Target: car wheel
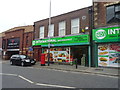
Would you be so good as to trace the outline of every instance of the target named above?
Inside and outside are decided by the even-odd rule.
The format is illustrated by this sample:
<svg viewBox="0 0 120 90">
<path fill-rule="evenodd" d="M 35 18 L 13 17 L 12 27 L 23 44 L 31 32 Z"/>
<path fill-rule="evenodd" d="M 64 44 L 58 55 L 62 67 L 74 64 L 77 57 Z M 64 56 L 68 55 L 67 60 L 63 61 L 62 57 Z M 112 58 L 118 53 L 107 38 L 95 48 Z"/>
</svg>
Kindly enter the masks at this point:
<svg viewBox="0 0 120 90">
<path fill-rule="evenodd" d="M 24 66 L 24 62 L 21 62 L 21 66 Z"/>
<path fill-rule="evenodd" d="M 13 65 L 13 63 L 14 62 L 10 61 L 10 64 Z"/>
</svg>

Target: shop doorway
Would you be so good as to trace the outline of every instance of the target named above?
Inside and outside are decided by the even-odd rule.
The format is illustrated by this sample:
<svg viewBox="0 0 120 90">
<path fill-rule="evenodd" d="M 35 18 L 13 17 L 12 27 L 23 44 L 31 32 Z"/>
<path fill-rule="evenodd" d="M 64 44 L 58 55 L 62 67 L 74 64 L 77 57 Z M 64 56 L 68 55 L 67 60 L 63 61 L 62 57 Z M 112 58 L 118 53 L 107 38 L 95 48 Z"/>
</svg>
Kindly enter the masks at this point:
<svg viewBox="0 0 120 90">
<path fill-rule="evenodd" d="M 88 46 L 73 46 L 75 47 L 71 47 L 71 52 L 74 59 L 77 59 L 77 64 L 83 66 L 88 66 Z"/>
</svg>

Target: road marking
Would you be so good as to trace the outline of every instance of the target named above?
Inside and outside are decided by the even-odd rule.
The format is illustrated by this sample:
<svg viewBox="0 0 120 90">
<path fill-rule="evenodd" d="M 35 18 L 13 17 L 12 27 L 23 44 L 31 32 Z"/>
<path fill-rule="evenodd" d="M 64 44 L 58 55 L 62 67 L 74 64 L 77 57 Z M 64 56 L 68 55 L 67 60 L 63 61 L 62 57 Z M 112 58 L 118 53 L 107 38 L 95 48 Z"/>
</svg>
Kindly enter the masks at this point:
<svg viewBox="0 0 120 90">
<path fill-rule="evenodd" d="M 0 61 L 0 63 L 7 63 L 9 61 Z"/>
<path fill-rule="evenodd" d="M 2 73 L 0 73 L 0 75 L 5 75 L 12 76 L 16 76 L 24 80 L 25 80 L 30 83 L 35 83 L 30 80 L 20 75 L 14 74 Z"/>
<path fill-rule="evenodd" d="M 2 73 L 0 73 L 0 75 L 5 75 L 12 76 L 16 76 L 32 84 L 43 86 L 53 87 L 66 88 L 77 88 L 75 87 L 65 86 L 57 85 L 45 84 L 40 83 L 36 83 L 20 75 L 14 74 Z"/>
<path fill-rule="evenodd" d="M 0 73 L 0 75 L 4 75 L 13 76 L 19 76 L 15 74 L 10 74 L 4 73 Z"/>
<path fill-rule="evenodd" d="M 66 88 L 77 88 L 75 87 L 64 86 L 58 85 L 54 85 L 48 84 L 36 83 L 36 85 L 45 86 L 53 87 Z"/>
<path fill-rule="evenodd" d="M 42 69 L 51 70 L 58 71 L 66 73 L 69 73 L 80 74 L 80 73 L 83 74 L 95 75 L 105 77 L 118 78 L 117 74 L 116 76 L 109 75 L 105 75 L 97 73 L 93 73 L 85 72 L 78 72 L 74 71 L 76 72 L 72 71 L 60 70 L 56 69 L 52 68 L 54 69 L 45 68 L 41 68 L 31 67 L 27 67 L 25 68 L 33 69 L 40 69 L 38 70 Z M 0 63 L 4 63 L 9 61 L 1 61 Z M 17 67 L 19 68 L 23 68 L 25 67 Z"/>
<path fill-rule="evenodd" d="M 29 82 L 30 83 L 35 83 L 30 80 L 20 75 L 17 76 L 24 80 Z"/>
</svg>

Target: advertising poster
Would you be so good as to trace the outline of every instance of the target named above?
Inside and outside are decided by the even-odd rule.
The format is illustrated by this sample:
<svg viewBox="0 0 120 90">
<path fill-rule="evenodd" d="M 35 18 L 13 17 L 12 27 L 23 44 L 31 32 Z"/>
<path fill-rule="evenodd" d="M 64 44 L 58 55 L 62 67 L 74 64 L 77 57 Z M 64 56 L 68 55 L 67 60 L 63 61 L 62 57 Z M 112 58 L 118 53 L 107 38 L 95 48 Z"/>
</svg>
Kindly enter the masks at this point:
<svg viewBox="0 0 120 90">
<path fill-rule="evenodd" d="M 110 48 L 109 53 L 109 65 L 115 67 L 120 67 L 119 63 L 120 65 L 120 44 L 118 43 L 114 43 L 116 44 L 109 44 L 109 50 Z"/>
<path fill-rule="evenodd" d="M 98 65 L 101 66 L 108 66 L 109 64 L 109 46 L 106 44 L 99 44 L 98 49 Z"/>
<path fill-rule="evenodd" d="M 51 48 L 50 51 L 50 61 L 57 62 L 69 62 L 69 48 Z M 47 60 L 47 49 L 44 49 L 44 53 L 46 53 L 46 62 Z"/>
<path fill-rule="evenodd" d="M 111 43 L 109 44 L 99 44 L 98 47 L 98 65 L 101 66 L 105 66 L 116 67 L 120 67 L 119 63 L 120 65 L 120 44 L 118 43 Z"/>
</svg>

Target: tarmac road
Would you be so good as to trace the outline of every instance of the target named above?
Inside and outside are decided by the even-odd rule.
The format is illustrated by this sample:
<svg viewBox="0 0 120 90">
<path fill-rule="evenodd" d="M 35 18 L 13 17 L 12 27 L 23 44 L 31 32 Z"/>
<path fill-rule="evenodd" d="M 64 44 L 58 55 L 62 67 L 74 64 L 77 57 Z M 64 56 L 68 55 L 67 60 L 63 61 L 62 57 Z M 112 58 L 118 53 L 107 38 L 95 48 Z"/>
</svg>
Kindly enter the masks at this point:
<svg viewBox="0 0 120 90">
<path fill-rule="evenodd" d="M 2 88 L 68 88 L 72 89 L 77 88 L 118 88 L 118 77 L 113 77 L 97 75 L 87 74 L 79 72 L 75 72 L 67 71 L 57 70 L 42 68 L 27 67 L 16 66 L 12 66 L 7 62 L 2 64 L 2 73 L 0 73 L 0 74 L 2 77 Z"/>
</svg>

